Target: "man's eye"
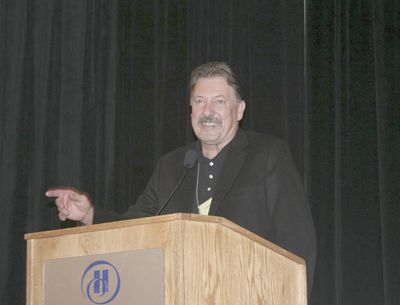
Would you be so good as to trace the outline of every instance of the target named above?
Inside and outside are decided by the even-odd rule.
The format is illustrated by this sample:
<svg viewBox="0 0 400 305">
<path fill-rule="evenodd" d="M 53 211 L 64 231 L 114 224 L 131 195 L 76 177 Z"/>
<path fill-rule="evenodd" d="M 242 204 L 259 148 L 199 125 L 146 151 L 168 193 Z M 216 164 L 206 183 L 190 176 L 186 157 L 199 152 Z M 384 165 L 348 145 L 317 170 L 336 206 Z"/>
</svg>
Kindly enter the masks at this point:
<svg viewBox="0 0 400 305">
<path fill-rule="evenodd" d="M 217 104 L 225 104 L 225 100 L 223 99 L 219 99 L 215 102 L 217 102 Z"/>
<path fill-rule="evenodd" d="M 199 99 L 195 99 L 194 102 L 195 104 L 199 105 L 205 102 L 203 101 L 205 100 Z"/>
</svg>

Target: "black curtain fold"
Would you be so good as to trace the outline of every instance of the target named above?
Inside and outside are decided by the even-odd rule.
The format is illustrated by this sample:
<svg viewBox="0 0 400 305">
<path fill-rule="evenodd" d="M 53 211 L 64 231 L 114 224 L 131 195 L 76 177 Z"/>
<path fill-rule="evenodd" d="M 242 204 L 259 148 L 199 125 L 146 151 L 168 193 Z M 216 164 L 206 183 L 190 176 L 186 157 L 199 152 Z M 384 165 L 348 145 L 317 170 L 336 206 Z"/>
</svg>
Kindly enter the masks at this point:
<svg viewBox="0 0 400 305">
<path fill-rule="evenodd" d="M 319 252 L 316 278 L 317 286 L 314 290 L 313 301 L 322 300 L 327 304 L 394 304 L 399 302 L 400 295 L 393 285 L 399 281 L 399 242 L 395 240 L 400 227 L 396 224 L 400 211 L 398 207 L 399 193 L 394 181 L 398 181 L 400 172 L 398 162 L 399 144 L 399 109 L 398 105 L 399 69 L 399 29 L 398 22 L 400 15 L 399 4 L 394 1 L 313 1 L 309 2 L 310 82 L 312 102 L 311 139 L 311 190 L 315 219 L 319 237 Z"/>
<path fill-rule="evenodd" d="M 121 212 L 132 204 L 145 186 L 159 156 L 193 139 L 190 123 L 190 109 L 186 85 L 191 71 L 196 65 L 212 60 L 223 60 L 231 65 L 241 80 L 247 106 L 242 128 L 278 135 L 288 142 L 309 196 L 318 236 L 318 259 L 311 304 L 377 304 L 394 305 L 399 303 L 400 259 L 399 224 L 400 132 L 400 4 L 395 0 L 289 0 L 169 1 L 125 0 L 116 1 L 96 0 L 74 1 L 58 0 L 22 1 L 0 0 L 0 248 L 0 301 L 5 304 L 23 304 L 25 284 L 25 250 L 24 233 L 70 226 L 76 223 L 59 223 L 54 203 L 43 196 L 48 187 L 61 185 L 79 188 L 90 193 L 95 204 Z"/>
</svg>

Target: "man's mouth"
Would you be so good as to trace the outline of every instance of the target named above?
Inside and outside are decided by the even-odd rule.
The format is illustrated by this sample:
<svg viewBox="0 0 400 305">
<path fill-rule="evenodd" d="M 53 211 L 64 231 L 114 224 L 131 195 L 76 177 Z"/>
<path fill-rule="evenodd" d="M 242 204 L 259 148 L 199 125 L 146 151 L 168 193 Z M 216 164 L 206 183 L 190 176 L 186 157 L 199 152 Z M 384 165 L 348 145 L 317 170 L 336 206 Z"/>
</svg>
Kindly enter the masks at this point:
<svg viewBox="0 0 400 305">
<path fill-rule="evenodd" d="M 218 124 L 215 123 L 202 123 L 203 126 L 214 126 Z"/>
<path fill-rule="evenodd" d="M 199 124 L 203 125 L 204 126 L 214 126 L 218 125 L 222 123 L 221 120 L 215 117 L 211 116 L 204 116 L 199 119 Z"/>
</svg>

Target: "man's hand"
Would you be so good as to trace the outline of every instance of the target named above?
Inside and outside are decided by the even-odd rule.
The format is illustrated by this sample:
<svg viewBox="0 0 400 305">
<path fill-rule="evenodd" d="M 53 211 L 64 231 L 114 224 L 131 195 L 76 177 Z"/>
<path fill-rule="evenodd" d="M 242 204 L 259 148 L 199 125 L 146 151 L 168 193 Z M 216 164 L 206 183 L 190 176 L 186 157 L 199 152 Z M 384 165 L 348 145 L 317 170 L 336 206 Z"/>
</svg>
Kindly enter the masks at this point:
<svg viewBox="0 0 400 305">
<path fill-rule="evenodd" d="M 68 219 L 79 221 L 86 225 L 94 223 L 93 222 L 94 209 L 88 195 L 72 188 L 53 188 L 48 190 L 45 194 L 48 197 L 57 197 L 55 201 L 59 212 L 58 216 L 61 221 Z"/>
</svg>

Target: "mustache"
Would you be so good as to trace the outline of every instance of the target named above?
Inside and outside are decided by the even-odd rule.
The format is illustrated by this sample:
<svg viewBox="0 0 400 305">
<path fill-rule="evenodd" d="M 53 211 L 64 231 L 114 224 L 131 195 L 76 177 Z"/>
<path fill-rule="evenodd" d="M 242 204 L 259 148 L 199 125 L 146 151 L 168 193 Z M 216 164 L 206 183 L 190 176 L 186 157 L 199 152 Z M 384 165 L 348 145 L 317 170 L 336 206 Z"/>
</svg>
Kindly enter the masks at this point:
<svg viewBox="0 0 400 305">
<path fill-rule="evenodd" d="M 201 117 L 198 121 L 199 124 L 208 123 L 216 124 L 220 124 L 223 122 L 220 119 L 212 115 L 208 115 L 210 116 L 205 116 Z"/>
</svg>

